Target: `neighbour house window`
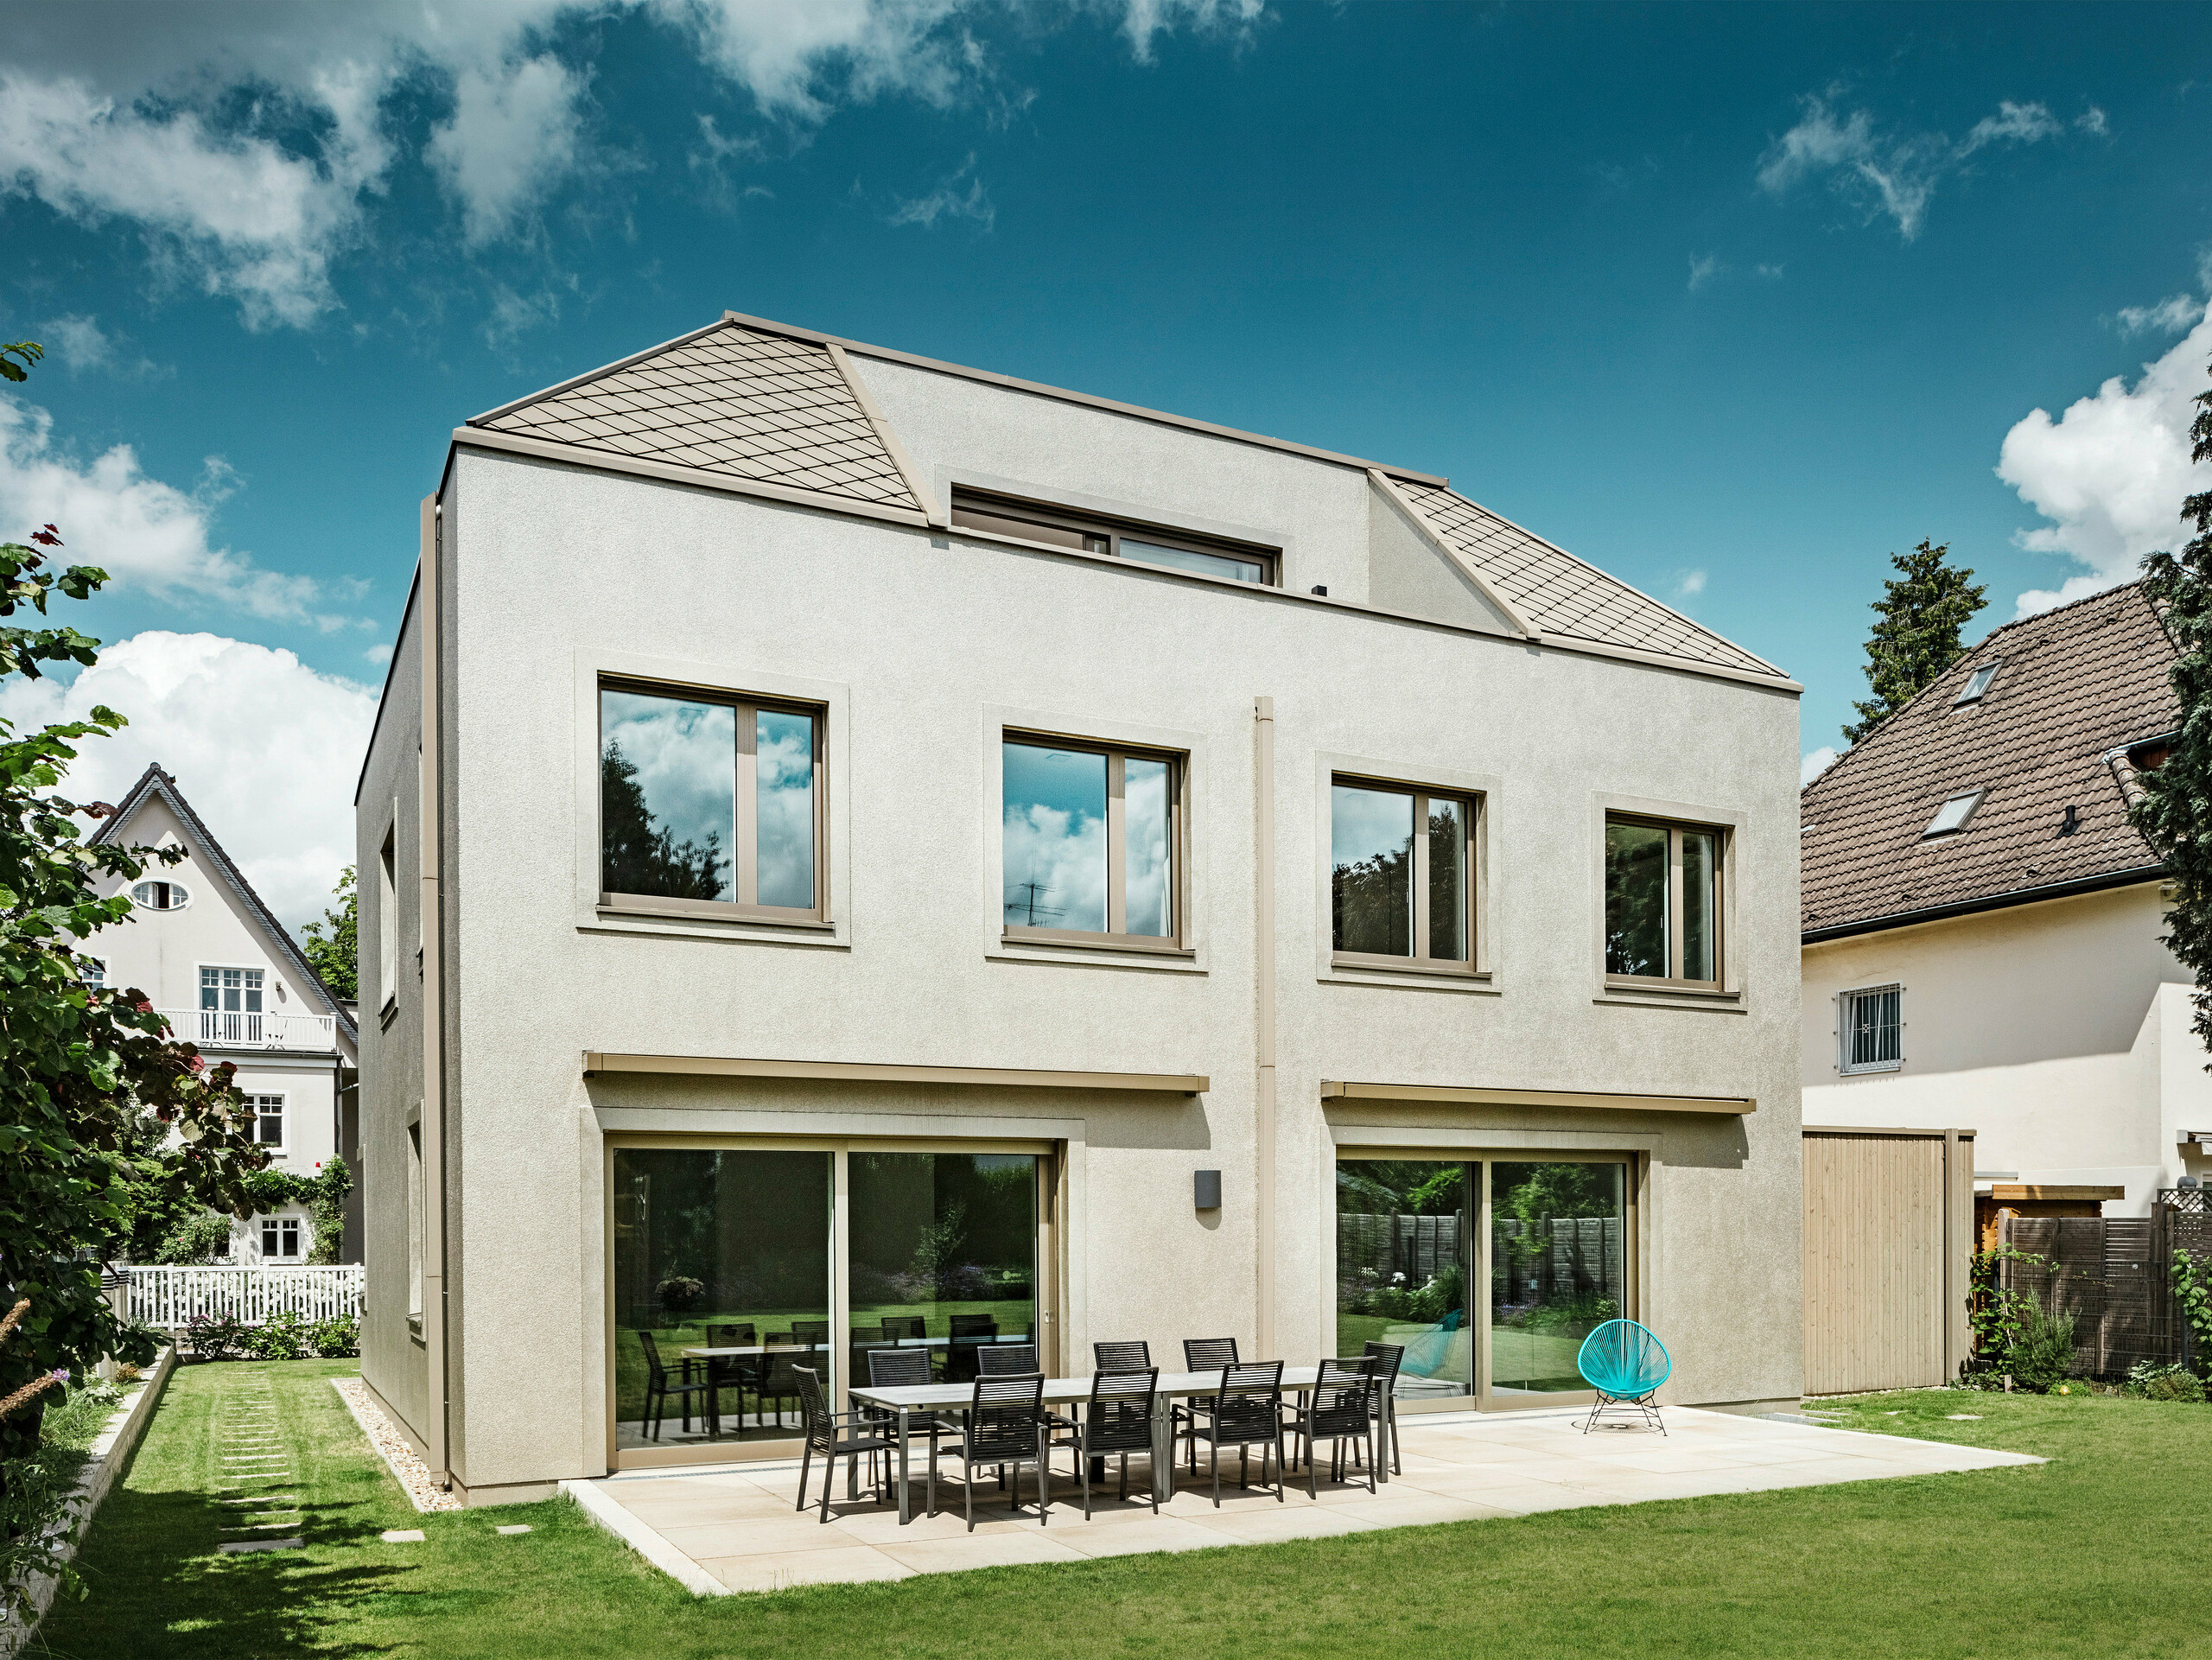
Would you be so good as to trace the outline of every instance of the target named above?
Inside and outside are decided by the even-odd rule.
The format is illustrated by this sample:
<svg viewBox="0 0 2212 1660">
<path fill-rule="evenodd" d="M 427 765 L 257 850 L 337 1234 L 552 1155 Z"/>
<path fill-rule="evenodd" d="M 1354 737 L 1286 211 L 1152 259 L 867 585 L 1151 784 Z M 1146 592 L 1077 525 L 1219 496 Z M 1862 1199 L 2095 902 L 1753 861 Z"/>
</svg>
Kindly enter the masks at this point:
<svg viewBox="0 0 2212 1660">
<path fill-rule="evenodd" d="M 255 1140 L 261 1144 L 281 1151 L 284 1144 L 284 1118 L 286 1097 L 283 1094 L 261 1094 L 245 1097 L 245 1100 L 255 1118 L 256 1127 Z"/>
<path fill-rule="evenodd" d="M 1002 924 L 1007 937 L 1099 940 L 1151 946 L 1175 944 L 1183 936 L 1180 876 L 1185 760 L 1175 755 L 1011 735 L 1002 741 Z"/>
<path fill-rule="evenodd" d="M 217 1044 L 257 1044 L 262 1041 L 264 971 L 257 969 L 202 967 L 200 970 L 199 1041 Z"/>
<path fill-rule="evenodd" d="M 105 987 L 105 964 L 101 959 L 81 956 L 79 959 L 80 982 L 89 988 L 99 989 Z"/>
<path fill-rule="evenodd" d="M 141 908 L 160 911 L 181 909 L 190 902 L 190 892 L 184 884 L 169 881 L 150 880 L 138 882 L 131 888 L 131 899 Z"/>
<path fill-rule="evenodd" d="M 822 710 L 700 692 L 671 692 L 609 684 L 600 692 L 601 902 L 678 910 L 716 906 L 776 921 L 817 919 L 822 913 L 823 815 Z"/>
<path fill-rule="evenodd" d="M 1449 971 L 1467 971 L 1474 961 L 1472 847 L 1479 802 L 1473 797 L 1430 793 L 1414 786 L 1338 777 L 1332 782 L 1332 935 L 1334 960 L 1349 966 L 1424 967 Z"/>
<path fill-rule="evenodd" d="M 1901 1066 L 1901 985 L 1893 984 L 1842 993 L 1840 1001 L 1840 1071 L 1846 1074 L 1893 1071 Z"/>
<path fill-rule="evenodd" d="M 294 1217 L 264 1217 L 259 1219 L 261 1256 L 266 1259 L 299 1259 L 302 1255 L 302 1227 L 300 1218 Z"/>
<path fill-rule="evenodd" d="M 1609 815 L 1605 824 L 1605 972 L 1610 978 L 1716 990 L 1722 977 L 1722 832 L 1719 830 Z"/>
<path fill-rule="evenodd" d="M 1981 789 L 1954 795 L 1946 799 L 1922 834 L 1923 839 L 1954 833 L 1962 830 L 1978 807 L 1986 792 Z"/>
<path fill-rule="evenodd" d="M 953 525 L 1242 582 L 1271 585 L 1278 582 L 1279 550 L 1217 537 L 1071 512 L 1055 507 L 963 491 L 954 491 L 950 515 Z"/>
<path fill-rule="evenodd" d="M 2001 667 L 2001 661 L 1993 661 L 1973 670 L 1953 707 L 1961 706 L 1980 701 Z"/>
</svg>

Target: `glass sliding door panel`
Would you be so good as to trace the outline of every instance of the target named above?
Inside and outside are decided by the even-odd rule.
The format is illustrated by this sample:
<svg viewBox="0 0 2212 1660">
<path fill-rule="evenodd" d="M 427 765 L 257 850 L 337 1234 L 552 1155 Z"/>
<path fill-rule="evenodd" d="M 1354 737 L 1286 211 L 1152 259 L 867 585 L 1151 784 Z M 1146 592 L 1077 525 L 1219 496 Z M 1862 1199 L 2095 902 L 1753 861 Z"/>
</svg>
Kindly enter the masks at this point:
<svg viewBox="0 0 2212 1660">
<path fill-rule="evenodd" d="M 1402 1345 L 1405 1352 L 1395 1389 L 1399 1399 L 1464 1396 L 1475 1393 L 1474 1355 L 1465 1296 L 1472 1259 L 1476 1165 L 1453 1161 L 1371 1160 L 1338 1162 L 1336 1354 L 1357 1355 L 1369 1339 Z"/>
<path fill-rule="evenodd" d="M 613 1236 L 616 1445 L 620 1450 L 731 1440 L 791 1439 L 802 1433 L 796 1367 L 812 1367 L 830 1390 L 835 1351 L 830 1340 L 831 1154 L 825 1151 L 616 1149 L 614 1154 Z M 705 1345 L 746 1350 L 736 1356 L 689 1358 L 683 1351 Z M 711 1391 L 677 1392 L 686 1381 L 713 1384 Z"/>
<path fill-rule="evenodd" d="M 730 900 L 735 897 L 732 863 L 735 841 L 736 712 L 733 708 L 673 697 L 604 690 L 600 692 L 602 886 L 606 892 L 669 898 Z"/>
<path fill-rule="evenodd" d="M 848 1336 L 853 1381 L 864 1383 L 869 1375 L 868 1352 L 880 1345 L 920 1350 L 929 1356 L 933 1379 L 962 1383 L 976 1378 L 982 1346 L 1037 1340 L 1038 1160 L 1034 1155 L 854 1152 L 849 1155 L 850 1316 Z"/>
<path fill-rule="evenodd" d="M 1468 957 L 1468 894 L 1465 865 L 1467 841 L 1464 822 L 1467 807 L 1458 800 L 1433 798 L 1428 801 L 1428 956 L 1434 960 L 1465 963 Z"/>
<path fill-rule="evenodd" d="M 1613 821 L 1605 826 L 1605 972 L 1615 975 L 1665 977 L 1669 976 L 1669 832 L 1662 827 Z"/>
<path fill-rule="evenodd" d="M 1490 1329 L 1491 1395 L 1587 1391 L 1574 1364 L 1582 1339 L 1599 1323 L 1621 1315 L 1626 1305 L 1626 1166 L 1621 1162 L 1494 1162 L 1490 1167 L 1491 1294 Z"/>
<path fill-rule="evenodd" d="M 755 711 L 756 845 L 758 904 L 808 910 L 816 905 L 814 770 L 814 719 L 810 715 L 763 709 Z"/>
<path fill-rule="evenodd" d="M 1003 744 L 1003 921 L 1012 926 L 1103 932 L 1108 927 L 1108 759 L 1104 754 L 1010 741 Z"/>
<path fill-rule="evenodd" d="M 1135 937 L 1167 938 L 1173 935 L 1170 794 L 1173 773 L 1169 762 L 1128 756 L 1124 762 L 1126 932 Z"/>
<path fill-rule="evenodd" d="M 1718 892 L 1719 836 L 1712 832 L 1686 831 L 1681 833 L 1683 875 L 1683 978 L 1710 982 L 1718 979 Z"/>
<path fill-rule="evenodd" d="M 1412 956 L 1413 796 L 1335 783 L 1332 788 L 1332 891 L 1333 950 L 1343 952 L 1406 957 Z"/>
</svg>

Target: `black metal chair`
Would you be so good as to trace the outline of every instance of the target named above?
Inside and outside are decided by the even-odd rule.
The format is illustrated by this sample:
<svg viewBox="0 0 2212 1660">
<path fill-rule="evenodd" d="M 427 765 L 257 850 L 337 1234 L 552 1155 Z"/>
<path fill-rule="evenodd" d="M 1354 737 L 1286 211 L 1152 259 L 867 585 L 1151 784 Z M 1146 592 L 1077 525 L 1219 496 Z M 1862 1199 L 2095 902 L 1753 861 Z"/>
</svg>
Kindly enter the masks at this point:
<svg viewBox="0 0 2212 1660">
<path fill-rule="evenodd" d="M 661 1424 L 664 1420 L 666 1402 L 672 1395 L 678 1402 L 682 1430 L 688 1434 L 694 1396 L 701 1397 L 700 1415 L 712 1423 L 711 1396 L 715 1385 L 699 1375 L 696 1362 L 687 1359 L 679 1362 L 681 1369 L 672 1382 L 652 1332 L 639 1328 L 636 1332 L 647 1368 L 647 1384 L 639 1421 L 650 1423 L 649 1438 L 659 1440 Z"/>
<path fill-rule="evenodd" d="M 1363 1355 L 1376 1363 L 1373 1369 L 1376 1384 L 1370 1405 L 1380 1420 L 1387 1442 L 1393 1474 L 1402 1474 L 1398 1433 L 1395 1410 L 1395 1391 L 1404 1354 L 1404 1346 L 1370 1339 L 1364 1344 Z"/>
<path fill-rule="evenodd" d="M 899 1341 L 904 1339 L 925 1338 L 927 1334 L 925 1316 L 893 1316 L 881 1319 L 881 1337 L 887 1341 Z"/>
<path fill-rule="evenodd" d="M 1147 1342 L 1141 1340 L 1094 1343 L 1095 1370 L 1098 1371 L 1141 1371 L 1152 1368 Z"/>
<path fill-rule="evenodd" d="M 756 1386 L 763 1368 L 759 1357 L 708 1358 L 705 1362 L 705 1375 L 714 1391 L 714 1403 L 719 1414 L 721 1390 L 734 1388 L 738 1392 L 738 1417 L 742 1423 L 745 1391 Z M 752 1323 L 722 1323 L 705 1326 L 706 1347 L 757 1347 L 756 1326 Z"/>
<path fill-rule="evenodd" d="M 795 1343 L 814 1345 L 826 1345 L 829 1341 L 830 1322 L 827 1320 L 793 1320 L 791 1330 L 791 1338 Z"/>
<path fill-rule="evenodd" d="M 917 1348 L 872 1348 L 866 1352 L 871 1385 L 876 1387 L 928 1385 L 933 1382 L 928 1351 Z M 932 1412 L 918 1417 L 910 1413 L 907 1422 L 907 1438 L 925 1434 L 929 1442 L 929 1458 L 933 1467 L 939 1436 L 959 1434 L 959 1426 Z M 898 1415 L 895 1409 L 868 1404 L 857 1409 L 862 1417 L 875 1427 L 876 1434 L 888 1438 L 895 1453 L 898 1435 Z"/>
<path fill-rule="evenodd" d="M 959 1446 L 940 1450 L 931 1460 L 928 1494 L 928 1511 L 934 1515 L 937 1466 L 939 1458 L 956 1457 L 963 1463 L 964 1510 L 969 1532 L 974 1527 L 973 1498 L 978 1470 L 1013 1466 L 1010 1505 L 1017 1515 L 1020 1508 L 1020 1465 L 1027 1461 L 1036 1466 L 1040 1526 L 1046 1524 L 1049 1504 L 1047 1439 L 1041 1396 L 1045 1380 L 1040 1372 L 1018 1377 L 978 1377 L 974 1380 L 972 1401 L 964 1412 Z"/>
<path fill-rule="evenodd" d="M 1371 1406 L 1377 1377 L 1375 1356 L 1355 1358 L 1323 1358 L 1319 1364 L 1317 1380 L 1310 1393 L 1303 1393 L 1294 1415 L 1293 1433 L 1302 1447 L 1308 1479 L 1309 1498 L 1318 1498 L 1318 1478 L 1314 1456 L 1314 1443 L 1325 1440 L 1332 1442 L 1332 1481 L 1344 1479 L 1344 1442 L 1364 1443 L 1368 1451 L 1367 1478 L 1370 1491 L 1376 1491 L 1375 1433 L 1376 1416 Z"/>
<path fill-rule="evenodd" d="M 1214 1396 L 1196 1397 L 1192 1403 L 1192 1434 L 1207 1441 L 1211 1448 L 1215 1505 L 1220 1504 L 1219 1451 L 1224 1444 L 1239 1447 L 1242 1456 L 1239 1485 L 1249 1486 L 1249 1447 L 1254 1444 L 1262 1445 L 1262 1484 L 1266 1485 L 1268 1449 L 1272 1447 L 1276 1461 L 1276 1486 L 1279 1503 L 1284 1500 L 1281 1382 L 1282 1363 L 1279 1361 L 1224 1367 L 1221 1384 Z"/>
<path fill-rule="evenodd" d="M 782 1428 L 785 1401 L 795 1401 L 801 1396 L 798 1371 L 815 1363 L 818 1352 L 816 1345 L 795 1345 L 766 1354 L 755 1393 L 757 1415 L 761 1424 L 766 1425 L 767 1403 L 772 1400 L 776 1403 L 776 1426 Z"/>
<path fill-rule="evenodd" d="M 817 1371 L 801 1366 L 794 1370 L 804 1426 L 801 1483 L 796 1509 L 802 1511 L 808 1504 L 807 1486 L 811 1458 L 818 1453 L 825 1458 L 825 1485 L 820 1502 L 820 1521 L 826 1525 L 837 1457 L 842 1456 L 855 1463 L 863 1453 L 870 1458 L 872 1486 L 880 1502 L 883 1495 L 880 1485 L 873 1479 L 874 1455 L 892 1449 L 893 1441 L 865 1432 L 868 1427 L 856 1413 L 836 1414 L 831 1410 Z"/>
<path fill-rule="evenodd" d="M 949 1383 L 968 1383 L 980 1375 L 979 1350 L 993 1345 L 999 1332 L 995 1320 L 989 1315 L 950 1315 L 943 1381 Z"/>
<path fill-rule="evenodd" d="M 1016 1376 L 1041 1371 L 1039 1347 L 1033 1344 L 1002 1344 L 978 1346 L 976 1355 L 979 1371 L 982 1376 Z"/>
<path fill-rule="evenodd" d="M 1091 1516 L 1091 1465 L 1109 1455 L 1119 1453 L 1118 1498 L 1127 1499 L 1129 1453 L 1154 1453 L 1153 1420 L 1158 1375 L 1156 1367 L 1118 1371 L 1099 1370 L 1094 1376 L 1093 1389 L 1086 1407 L 1069 1426 L 1069 1437 L 1058 1444 L 1071 1448 L 1083 1488 L 1085 1520 Z M 1151 1508 L 1157 1514 L 1160 1494 L 1160 1470 L 1148 1459 Z"/>
<path fill-rule="evenodd" d="M 1206 1339 L 1184 1339 L 1185 1370 L 1191 1372 L 1213 1371 L 1238 1364 L 1237 1345 L 1234 1337 Z M 1196 1438 L 1190 1434 L 1193 1415 L 1191 1408 L 1179 1403 L 1171 1409 L 1171 1443 L 1179 1434 L 1188 1441 L 1189 1469 L 1194 1478 L 1196 1473 Z"/>
</svg>

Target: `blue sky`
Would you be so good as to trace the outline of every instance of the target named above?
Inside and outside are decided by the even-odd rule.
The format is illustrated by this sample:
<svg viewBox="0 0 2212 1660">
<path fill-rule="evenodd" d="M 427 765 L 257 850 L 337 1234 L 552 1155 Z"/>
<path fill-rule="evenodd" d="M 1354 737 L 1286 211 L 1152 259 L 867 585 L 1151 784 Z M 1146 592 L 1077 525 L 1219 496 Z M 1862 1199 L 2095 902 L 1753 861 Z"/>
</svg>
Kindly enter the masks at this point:
<svg viewBox="0 0 2212 1660">
<path fill-rule="evenodd" d="M 522 0 L 493 9 L 372 0 L 343 9 L 273 7 L 16 5 L 0 60 L 7 336 L 43 340 L 49 362 L 0 409 L 0 515 L 60 521 L 73 552 L 118 573 L 92 613 L 141 729 L 105 766 L 188 754 L 187 792 L 239 797 L 239 854 L 294 916 L 345 852 L 353 763 L 414 558 L 414 506 L 466 417 L 736 309 L 1421 468 L 1772 658 L 1805 682 L 1805 748 L 1836 743 L 1888 552 L 1944 540 L 1990 584 L 1986 624 L 2125 576 L 2170 531 L 2191 474 L 2179 429 L 2212 346 L 2212 12 L 2202 7 L 1293 6 L 1242 0 L 963 5 L 957 0 Z M 300 734 L 274 737 L 232 716 L 243 699 L 287 711 Z M 66 706 L 58 690 L 10 706 L 19 716 Z"/>
</svg>

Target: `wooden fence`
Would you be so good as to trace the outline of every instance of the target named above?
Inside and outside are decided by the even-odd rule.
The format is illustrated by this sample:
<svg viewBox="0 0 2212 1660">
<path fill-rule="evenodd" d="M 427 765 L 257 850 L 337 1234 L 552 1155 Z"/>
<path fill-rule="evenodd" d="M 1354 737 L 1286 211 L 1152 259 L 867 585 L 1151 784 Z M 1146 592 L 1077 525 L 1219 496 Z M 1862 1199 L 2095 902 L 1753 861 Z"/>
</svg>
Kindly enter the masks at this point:
<svg viewBox="0 0 2212 1660">
<path fill-rule="evenodd" d="M 258 1325 L 277 1313 L 290 1311 L 309 1320 L 359 1315 L 362 1306 L 365 1270 L 359 1265 L 332 1266 L 135 1267 L 129 1269 L 128 1309 L 131 1320 L 162 1330 L 181 1328 L 195 1316 L 228 1316 L 248 1325 Z"/>
<path fill-rule="evenodd" d="M 2201 1257 L 2212 1244 L 2212 1224 L 2197 1192 L 2162 1193 L 2149 1218 L 2004 1218 L 2001 1243 L 2048 1261 L 2049 1269 L 2008 1260 L 2002 1266 L 2002 1284 L 2037 1298 L 2050 1313 L 2074 1315 L 2076 1372 L 2113 1377 L 2140 1363 L 2181 1364 L 2190 1359 L 2190 1333 L 2172 1288 L 2171 1266 L 2176 1249 L 2187 1249 Z"/>
</svg>

